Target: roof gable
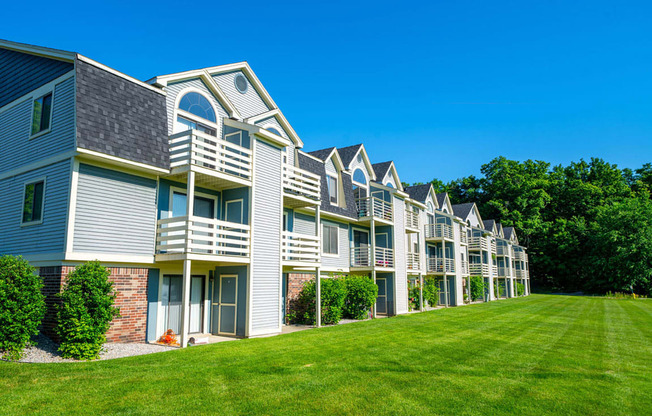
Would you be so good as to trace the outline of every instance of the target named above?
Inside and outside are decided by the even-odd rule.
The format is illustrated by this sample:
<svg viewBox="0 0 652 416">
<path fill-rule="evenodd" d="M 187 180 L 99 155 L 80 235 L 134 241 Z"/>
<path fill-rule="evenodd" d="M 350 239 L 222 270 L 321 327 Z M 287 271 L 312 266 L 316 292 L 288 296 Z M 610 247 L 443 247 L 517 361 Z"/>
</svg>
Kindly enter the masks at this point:
<svg viewBox="0 0 652 416">
<path fill-rule="evenodd" d="M 369 181 L 373 181 L 377 180 L 377 176 L 363 144 L 359 144 L 355 145 L 336 149 L 341 157 L 345 169 L 352 172 L 356 166 L 359 167 L 360 163 L 364 164 L 367 176 L 369 177 Z"/>
<path fill-rule="evenodd" d="M 452 205 L 453 213 L 472 226 L 478 228 L 484 228 L 482 220 L 478 209 L 476 203 L 465 203 L 461 204 Z"/>
<path fill-rule="evenodd" d="M 399 178 L 393 161 L 386 162 L 378 163 L 372 165 L 376 176 L 376 182 L 380 183 L 383 185 L 387 185 L 388 182 L 393 183 L 393 187 L 398 190 L 403 191 L 403 187 Z"/>
</svg>

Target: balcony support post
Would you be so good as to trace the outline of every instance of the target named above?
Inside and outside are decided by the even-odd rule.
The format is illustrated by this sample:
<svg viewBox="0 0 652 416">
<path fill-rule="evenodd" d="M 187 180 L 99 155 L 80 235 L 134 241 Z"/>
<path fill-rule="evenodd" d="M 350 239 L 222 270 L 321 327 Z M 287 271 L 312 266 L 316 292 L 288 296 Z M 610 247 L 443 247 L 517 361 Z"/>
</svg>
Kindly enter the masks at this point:
<svg viewBox="0 0 652 416">
<path fill-rule="evenodd" d="M 183 265 L 182 300 L 181 333 L 180 340 L 180 347 L 185 348 L 188 344 L 189 322 L 189 308 L 191 273 L 191 260 L 185 259 Z M 187 217 L 186 247 L 185 252 L 190 253 L 190 244 L 192 243 L 191 218 L 194 208 L 194 196 L 195 174 L 192 170 L 188 172 L 186 197 L 187 201 L 186 211 Z"/>
<path fill-rule="evenodd" d="M 321 289 L 320 268 L 317 266 L 315 275 L 316 291 L 316 325 L 318 328 L 321 327 Z M 321 237 L 320 233 L 321 229 L 320 224 L 320 207 L 317 205 L 315 213 L 315 233 L 318 239 L 319 249 L 321 245 Z"/>
<path fill-rule="evenodd" d="M 375 285 L 376 283 L 376 277 L 375 246 L 375 222 L 372 216 L 370 224 L 370 243 L 371 251 L 370 255 L 372 270 L 372 276 Z M 376 301 L 373 307 L 372 314 L 373 318 L 376 318 L 377 310 L 376 305 Z"/>
</svg>

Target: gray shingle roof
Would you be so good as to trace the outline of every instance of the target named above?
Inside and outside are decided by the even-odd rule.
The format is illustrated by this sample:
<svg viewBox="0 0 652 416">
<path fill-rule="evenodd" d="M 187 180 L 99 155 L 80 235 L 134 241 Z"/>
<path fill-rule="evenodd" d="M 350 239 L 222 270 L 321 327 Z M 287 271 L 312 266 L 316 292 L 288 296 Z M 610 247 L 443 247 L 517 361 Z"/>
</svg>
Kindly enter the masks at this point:
<svg viewBox="0 0 652 416">
<path fill-rule="evenodd" d="M 494 225 L 496 225 L 496 221 L 492 219 L 487 219 L 489 220 L 483 220 L 483 224 L 485 229 L 488 230 L 492 230 Z"/>
<path fill-rule="evenodd" d="M 441 208 L 445 203 L 445 201 L 447 194 L 448 193 L 444 192 L 442 193 L 437 193 L 435 194 L 438 205 Z"/>
<path fill-rule="evenodd" d="M 389 162 L 384 162 L 380 163 L 372 164 L 376 177 L 376 180 L 379 184 L 385 176 L 390 167 L 392 163 L 392 161 L 387 161 Z"/>
<path fill-rule="evenodd" d="M 298 156 L 299 167 L 317 175 L 321 176 L 321 208 L 323 211 L 341 215 L 355 219 L 358 219 L 358 214 L 350 175 L 345 173 L 341 174 L 344 194 L 345 207 L 334 206 L 330 204 L 328 192 L 328 188 L 326 184 L 326 175 L 325 164 L 305 155 L 299 151 Z"/>
<path fill-rule="evenodd" d="M 331 148 L 322 149 L 310 152 L 307 152 L 311 155 L 323 161 L 327 160 L 326 159 L 331 153 L 335 147 L 329 147 Z"/>
<path fill-rule="evenodd" d="M 506 239 L 510 239 L 511 238 L 513 233 L 514 233 L 514 227 L 505 227 L 503 228 L 504 236 Z"/>
<path fill-rule="evenodd" d="M 356 144 L 356 145 L 340 148 L 338 148 L 338 152 L 341 159 L 346 169 L 347 168 L 362 146 L 362 144 Z"/>
<path fill-rule="evenodd" d="M 463 219 L 466 219 L 472 210 L 475 203 L 464 203 L 462 204 L 458 204 L 452 205 L 452 208 L 455 215 Z"/>
<path fill-rule="evenodd" d="M 407 187 L 404 190 L 409 194 L 410 198 L 420 202 L 425 203 L 431 186 L 430 184 L 424 184 L 420 185 L 415 185 Z"/>
</svg>

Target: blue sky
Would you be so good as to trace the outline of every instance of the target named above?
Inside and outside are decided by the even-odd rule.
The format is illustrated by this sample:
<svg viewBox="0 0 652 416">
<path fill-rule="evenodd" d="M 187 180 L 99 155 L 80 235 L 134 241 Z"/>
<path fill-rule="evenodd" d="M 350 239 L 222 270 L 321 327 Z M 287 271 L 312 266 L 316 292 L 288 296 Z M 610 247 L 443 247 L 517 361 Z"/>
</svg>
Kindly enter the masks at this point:
<svg viewBox="0 0 652 416">
<path fill-rule="evenodd" d="M 29 24 L 24 24 L 28 13 L 19 1 L 4 4 L 0 38 L 76 51 L 144 81 L 154 75 L 247 60 L 307 146 L 306 150 L 364 142 L 374 162 L 395 160 L 403 181 L 447 180 L 479 173 L 480 165 L 499 155 L 518 160 L 535 159 L 564 164 L 582 158 L 601 157 L 622 167 L 635 167 L 652 160 L 652 26 L 649 19 L 652 9 L 650 2 L 594 1 L 505 2 L 497 1 L 413 2 L 202 2 L 188 3 L 159 1 L 148 5 L 122 1 L 73 3 L 29 2 Z"/>
</svg>

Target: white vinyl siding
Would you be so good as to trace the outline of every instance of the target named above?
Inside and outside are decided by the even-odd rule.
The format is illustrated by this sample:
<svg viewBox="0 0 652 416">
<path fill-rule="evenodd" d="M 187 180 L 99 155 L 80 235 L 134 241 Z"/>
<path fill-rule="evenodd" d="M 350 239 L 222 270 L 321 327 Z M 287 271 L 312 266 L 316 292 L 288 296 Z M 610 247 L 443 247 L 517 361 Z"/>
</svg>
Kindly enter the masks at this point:
<svg viewBox="0 0 652 416">
<path fill-rule="evenodd" d="M 293 231 L 297 233 L 302 234 L 314 236 L 315 234 L 315 218 L 311 216 L 304 214 L 295 212 L 294 215 Z"/>
<path fill-rule="evenodd" d="M 201 79 L 197 78 L 170 84 L 166 87 L 166 99 L 168 123 L 168 133 L 172 135 L 176 121 L 174 116 L 176 107 L 175 106 L 179 92 L 185 94 L 185 90 L 190 88 L 201 91 L 206 98 L 207 96 L 216 114 L 218 128 L 217 135 L 220 138 L 222 134 L 222 121 L 224 117 L 228 117 L 227 111 L 223 107 L 210 91 Z"/>
<path fill-rule="evenodd" d="M 255 123 L 255 125 L 265 128 L 266 127 L 272 127 L 279 131 L 282 137 L 292 141 L 287 133 L 275 117 L 270 117 L 261 120 Z M 286 147 L 285 154 L 287 157 L 287 163 L 290 165 L 295 166 L 295 147 L 292 143 L 292 145 Z"/>
<path fill-rule="evenodd" d="M 212 77 L 227 97 L 236 108 L 243 118 L 247 118 L 267 112 L 271 109 L 266 105 L 258 93 L 247 77 L 240 71 L 236 71 L 228 73 L 219 74 Z M 243 74 L 247 79 L 248 87 L 245 94 L 240 93 L 235 86 L 234 79 L 237 74 Z"/>
<path fill-rule="evenodd" d="M 156 181 L 138 176 L 85 164 L 80 164 L 74 227 L 73 252 L 109 253 L 131 255 L 154 255 L 154 233 L 156 221 Z"/>
<path fill-rule="evenodd" d="M 408 298 L 407 285 L 407 273 L 405 251 L 406 243 L 405 238 L 406 234 L 405 229 L 405 204 L 404 200 L 394 196 L 393 201 L 394 213 L 395 217 L 394 222 L 394 228 L 395 276 L 396 312 L 398 314 L 407 313 L 408 309 L 407 298 Z"/>
<path fill-rule="evenodd" d="M 338 243 L 339 241 L 338 254 L 336 257 L 330 256 L 322 256 L 322 266 L 330 268 L 348 268 L 350 265 L 350 253 L 349 230 L 348 224 L 340 223 L 326 220 L 322 220 L 322 224 L 331 224 L 338 227 Z"/>
<path fill-rule="evenodd" d="M 252 237 L 253 241 L 251 273 L 251 300 L 252 304 L 251 327 L 251 334 L 254 335 L 278 332 L 281 326 L 280 317 L 280 285 L 282 273 L 280 259 L 280 244 L 282 209 L 281 184 L 281 153 L 280 149 L 258 140 L 255 145 L 254 164 L 254 187 Z"/>
</svg>

